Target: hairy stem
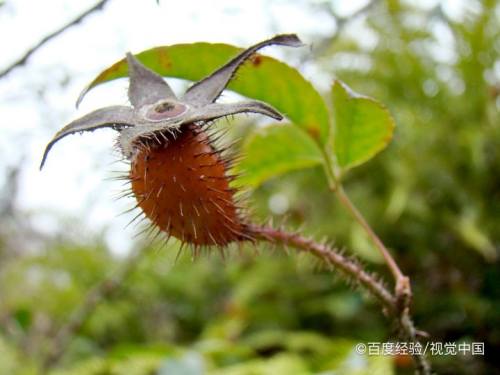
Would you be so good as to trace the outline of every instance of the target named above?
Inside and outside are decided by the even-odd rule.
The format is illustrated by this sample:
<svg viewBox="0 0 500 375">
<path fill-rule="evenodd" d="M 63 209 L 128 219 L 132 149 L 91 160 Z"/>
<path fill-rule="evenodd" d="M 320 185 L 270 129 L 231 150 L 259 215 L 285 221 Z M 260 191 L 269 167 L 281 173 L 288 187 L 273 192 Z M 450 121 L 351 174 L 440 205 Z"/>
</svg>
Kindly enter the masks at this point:
<svg viewBox="0 0 500 375">
<path fill-rule="evenodd" d="M 335 193 L 341 203 L 349 213 L 361 226 L 367 234 L 383 257 L 395 280 L 395 291 L 398 310 L 402 311 L 410 306 L 412 295 L 410 282 L 408 277 L 403 274 L 396 262 L 384 244 L 374 231 L 360 212 L 346 194 L 340 181 L 336 174 L 334 161 L 332 161 L 333 157 L 329 152 L 323 150 L 323 154 L 325 162 L 324 169 L 330 190 Z"/>
<path fill-rule="evenodd" d="M 338 185 L 335 192 L 340 201 L 343 205 L 362 227 L 371 239 L 383 257 L 395 279 L 398 280 L 404 277 L 399 267 L 385 246 L 377 235 L 372 229 L 363 216 L 354 205 L 346 194 L 342 186 Z"/>
<path fill-rule="evenodd" d="M 395 280 L 395 294 L 393 298 L 394 304 L 389 311 L 393 312 L 399 337 L 405 340 L 415 343 L 419 342 L 417 335 L 425 336 L 425 333 L 416 330 L 410 314 L 410 306 L 412 297 L 411 286 L 409 278 L 403 274 L 398 265 L 384 244 L 368 223 L 364 217 L 353 203 L 345 192 L 339 178 L 336 173 L 335 165 L 333 161 L 334 157 L 326 150 L 323 150 L 324 160 L 325 160 L 324 169 L 330 190 L 335 193 L 340 202 L 347 210 L 350 214 L 361 226 L 370 238 L 383 257 Z M 418 353 L 412 353 L 418 374 L 426 375 L 431 374 L 431 367 L 425 356 L 425 353 Z"/>
<path fill-rule="evenodd" d="M 395 280 L 396 285 L 395 289 L 397 298 L 400 305 L 400 309 L 403 309 L 409 305 L 411 298 L 411 290 L 409 278 L 403 274 L 396 262 L 384 244 L 370 226 L 363 216 L 349 198 L 345 192 L 341 184 L 338 184 L 335 189 L 335 193 L 342 204 L 356 221 L 360 224 L 372 241 L 383 257 Z"/>
<path fill-rule="evenodd" d="M 251 226 L 251 229 L 257 239 L 286 246 L 289 246 L 302 251 L 308 252 L 319 258 L 327 264 L 334 267 L 350 279 L 360 285 L 381 303 L 386 313 L 394 322 L 399 334 L 400 338 L 408 342 L 418 343 L 418 333 L 411 318 L 408 307 L 402 309 L 399 307 L 397 297 L 393 296 L 386 288 L 382 282 L 371 274 L 366 272 L 360 264 L 353 260 L 341 254 L 335 249 L 324 244 L 318 243 L 299 234 L 269 227 Z M 431 367 L 423 352 L 412 353 L 416 366 L 417 373 L 423 375 L 431 375 Z"/>
<path fill-rule="evenodd" d="M 266 227 L 252 226 L 251 229 L 257 239 L 292 247 L 302 251 L 308 252 L 319 258 L 327 264 L 333 266 L 350 279 L 354 280 L 368 290 L 372 296 L 376 298 L 389 313 L 395 313 L 395 300 L 391 293 L 389 292 L 380 280 L 376 279 L 373 275 L 366 272 L 360 264 L 354 260 L 347 257 L 327 245 L 315 242 L 296 233 L 292 233 L 270 227 Z"/>
</svg>

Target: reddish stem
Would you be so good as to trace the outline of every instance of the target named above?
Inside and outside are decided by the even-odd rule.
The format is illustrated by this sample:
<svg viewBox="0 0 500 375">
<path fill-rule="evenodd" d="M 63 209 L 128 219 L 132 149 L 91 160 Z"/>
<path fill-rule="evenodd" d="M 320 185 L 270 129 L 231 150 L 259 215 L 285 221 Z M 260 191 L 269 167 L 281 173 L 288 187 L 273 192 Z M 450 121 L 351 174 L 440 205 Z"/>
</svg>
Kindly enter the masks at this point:
<svg viewBox="0 0 500 375">
<path fill-rule="evenodd" d="M 375 246 L 379 251 L 383 257 L 395 280 L 395 291 L 398 302 L 398 308 L 401 309 L 407 308 L 411 300 L 411 288 L 409 278 L 403 274 L 393 257 L 380 239 L 367 222 L 363 216 L 353 204 L 341 186 L 337 186 L 335 191 L 340 201 L 357 222 L 361 225 L 373 242 Z"/>
<path fill-rule="evenodd" d="M 315 242 L 296 233 L 290 233 L 282 230 L 269 227 L 251 226 L 250 228 L 253 233 L 258 239 L 290 246 L 300 250 L 308 252 L 325 261 L 326 263 L 335 267 L 350 278 L 358 282 L 372 294 L 389 312 L 394 313 L 396 304 L 394 298 L 381 282 L 365 271 L 359 263 L 339 253 L 327 245 Z"/>
</svg>

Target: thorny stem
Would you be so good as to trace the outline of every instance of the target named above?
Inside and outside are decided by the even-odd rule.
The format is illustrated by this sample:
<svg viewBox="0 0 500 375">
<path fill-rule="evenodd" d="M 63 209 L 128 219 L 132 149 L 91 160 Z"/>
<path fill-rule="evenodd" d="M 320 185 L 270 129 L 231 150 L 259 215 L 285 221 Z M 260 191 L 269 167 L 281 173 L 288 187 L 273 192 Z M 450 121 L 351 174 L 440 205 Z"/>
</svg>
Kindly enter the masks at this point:
<svg viewBox="0 0 500 375">
<path fill-rule="evenodd" d="M 404 276 L 393 258 L 380 239 L 375 233 L 370 226 L 366 221 L 362 215 L 354 205 L 346 194 L 342 186 L 338 186 L 335 192 L 337 196 L 341 202 L 356 220 L 363 228 L 367 233 L 374 243 L 375 245 L 382 255 L 386 262 L 395 279 L 398 280 L 405 277 Z"/>
<path fill-rule="evenodd" d="M 250 226 L 257 239 L 292 247 L 302 251 L 309 252 L 340 271 L 349 278 L 357 282 L 381 303 L 388 315 L 393 317 L 395 321 L 400 335 L 403 340 L 407 340 L 411 342 L 418 343 L 417 337 L 418 333 L 410 316 L 408 306 L 401 311 L 398 305 L 397 298 L 388 291 L 381 281 L 365 271 L 361 265 L 352 259 L 346 257 L 327 245 L 315 242 L 296 233 L 292 233 L 270 227 Z M 431 375 L 431 369 L 424 353 L 416 352 L 412 353 L 416 366 L 417 374 L 427 375 Z"/>
<path fill-rule="evenodd" d="M 342 204 L 355 219 L 363 228 L 383 257 L 395 280 L 396 284 L 396 298 L 404 298 L 405 301 L 411 298 L 411 294 L 409 278 L 402 273 L 399 267 L 383 243 L 367 222 L 363 216 L 349 198 L 340 184 L 336 188 L 335 193 Z M 407 302 L 403 302 L 402 307 L 406 307 Z"/>
<path fill-rule="evenodd" d="M 389 313 L 395 313 L 395 299 L 380 280 L 376 279 L 372 274 L 367 273 L 359 263 L 339 253 L 339 252 L 325 244 L 315 242 L 296 233 L 292 233 L 271 227 L 267 227 L 251 226 L 251 230 L 258 239 L 273 243 L 277 243 L 295 248 L 310 253 L 324 261 L 325 263 L 334 267 L 341 271 L 344 275 L 360 284 L 372 294 L 383 306 Z"/>
<path fill-rule="evenodd" d="M 395 303 L 392 310 L 397 321 L 397 327 L 401 338 L 418 344 L 418 335 L 425 336 L 426 334 L 422 332 L 417 332 L 410 315 L 410 307 L 412 296 L 410 281 L 408 277 L 403 274 L 396 262 L 384 244 L 373 230 L 366 220 L 346 194 L 336 172 L 332 157 L 328 151 L 323 150 L 323 154 L 325 162 L 324 168 L 330 190 L 335 193 L 341 203 L 351 215 L 363 228 L 383 257 L 395 280 Z M 413 356 L 416 366 L 417 373 L 425 375 L 432 373 L 431 368 L 429 363 L 425 357 L 425 353 L 415 353 Z"/>
<path fill-rule="evenodd" d="M 334 166 L 331 155 L 324 150 L 323 154 L 325 162 L 324 168 L 330 190 L 335 193 L 341 203 L 355 220 L 360 224 L 372 241 L 377 249 L 382 255 L 395 280 L 395 291 L 398 309 L 401 311 L 410 306 L 412 293 L 409 278 L 403 274 L 396 262 L 384 244 L 373 230 L 366 220 L 349 198 L 345 192 L 341 183 L 336 175 Z"/>
</svg>

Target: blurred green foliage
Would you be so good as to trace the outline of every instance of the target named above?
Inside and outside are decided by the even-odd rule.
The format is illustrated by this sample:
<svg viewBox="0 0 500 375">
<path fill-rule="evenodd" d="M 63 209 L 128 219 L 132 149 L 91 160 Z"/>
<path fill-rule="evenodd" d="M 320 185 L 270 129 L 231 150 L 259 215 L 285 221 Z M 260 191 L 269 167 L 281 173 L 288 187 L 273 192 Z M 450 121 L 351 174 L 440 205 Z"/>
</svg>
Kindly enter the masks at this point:
<svg viewBox="0 0 500 375">
<path fill-rule="evenodd" d="M 157 369 L 159 373 L 192 374 L 242 374 L 307 373 L 339 368 L 346 373 L 365 373 L 379 370 L 381 375 L 392 368 L 391 359 L 383 357 L 360 357 L 354 354 L 355 337 L 342 325 L 357 316 L 359 339 L 383 337 L 383 324 L 383 318 L 376 313 L 368 319 L 364 312 L 367 304 L 376 310 L 376 306 L 333 282 L 330 273 L 313 272 L 317 265 L 306 257 L 301 258 L 299 269 L 295 257 L 272 254 L 271 249 L 261 248 L 261 255 L 256 258 L 252 252 L 230 255 L 223 261 L 217 254 L 193 261 L 188 253 L 184 253 L 175 261 L 177 243 L 160 251 L 153 249 L 136 266 L 135 270 L 118 291 L 100 303 L 67 348 L 59 370 L 53 374 L 148 374 Z M 35 257 L 9 262 L 2 271 L 3 298 L 2 313 L 9 324 L 5 326 L 7 337 L 0 344 L 1 371 L 7 373 L 36 373 L 35 368 L 61 324 L 82 300 L 92 285 L 115 271 L 108 266 L 119 267 L 121 262 L 105 256 L 104 249 L 90 246 L 86 248 L 54 247 Z M 331 337 L 319 331 L 326 326 L 337 334 Z"/>
<path fill-rule="evenodd" d="M 461 20 L 450 19 L 440 8 L 423 9 L 395 0 L 380 1 L 368 10 L 361 31 L 354 33 L 347 26 L 340 35 L 320 41 L 312 59 L 321 71 L 348 83 L 355 90 L 384 102 L 396 119 L 395 139 L 386 151 L 366 164 L 346 173 L 346 189 L 411 279 L 414 292 L 414 314 L 417 326 L 431 335 L 431 342 L 485 342 L 485 356 L 435 356 L 431 358 L 435 371 L 446 374 L 493 374 L 499 372 L 500 328 L 500 270 L 497 263 L 500 240 L 500 8 L 495 0 L 470 1 Z M 309 257 L 263 246 L 230 250 L 225 260 L 215 254 L 192 261 L 186 252 L 175 262 L 176 242 L 159 250 L 148 251 L 123 285 L 100 302 L 67 347 L 61 361 L 50 373 L 57 374 L 362 374 L 412 373 L 408 359 L 354 355 L 356 342 L 386 341 L 393 333 L 375 303 L 363 294 L 351 290 Z M 37 374 L 57 332 L 93 286 L 121 267 L 125 260 L 111 256 L 104 246 L 95 242 L 77 246 L 68 241 L 60 238 L 47 243 L 45 250 L 34 254 L 0 240 L 0 374 Z M 291 227 L 304 225 L 303 232 L 318 237 L 327 236 L 365 260 L 369 268 L 385 273 L 372 246 L 331 195 L 320 168 L 294 172 L 266 182 L 250 196 L 257 220 L 266 220 L 271 214 Z M 253 129 L 242 127 L 235 131 L 245 134 Z M 303 6 L 320 6 L 315 2 Z"/>
</svg>

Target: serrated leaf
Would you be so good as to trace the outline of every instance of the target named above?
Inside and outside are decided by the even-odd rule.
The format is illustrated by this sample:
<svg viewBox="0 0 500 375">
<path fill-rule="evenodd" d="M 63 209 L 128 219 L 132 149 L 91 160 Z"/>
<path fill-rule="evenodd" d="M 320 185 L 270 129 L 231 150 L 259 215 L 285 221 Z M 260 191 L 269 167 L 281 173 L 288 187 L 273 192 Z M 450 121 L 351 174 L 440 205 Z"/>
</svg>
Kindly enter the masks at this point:
<svg viewBox="0 0 500 375">
<path fill-rule="evenodd" d="M 243 145 L 243 152 L 244 158 L 238 166 L 238 172 L 244 173 L 237 181 L 243 185 L 256 187 L 269 178 L 277 176 L 290 171 L 314 166 L 322 163 L 323 159 L 322 152 L 316 143 L 301 129 L 290 124 L 274 124 L 260 129 L 251 134 Z"/>
<path fill-rule="evenodd" d="M 270 57 L 256 54 L 238 70 L 236 79 L 231 81 L 228 88 L 244 96 L 260 100 L 270 104 L 287 117 L 294 123 L 305 130 L 320 143 L 325 143 L 328 137 L 329 127 L 328 111 L 322 98 L 312 85 L 295 69 L 282 62 Z M 180 78 L 195 81 L 202 79 L 224 64 L 243 50 L 226 44 L 194 43 L 159 47 L 144 51 L 136 55 L 141 62 L 163 76 Z M 127 76 L 127 65 L 124 58 L 110 67 L 97 76 L 84 91 L 80 97 L 79 101 L 89 90 L 98 85 L 118 78 Z"/>
<path fill-rule="evenodd" d="M 334 131 L 333 146 L 338 165 L 345 170 L 361 164 L 369 160 L 379 152 L 385 148 L 392 138 L 394 126 L 394 121 L 387 108 L 374 99 L 357 94 L 351 90 L 343 83 L 337 80 L 333 83 L 332 92 L 334 125 Z"/>
</svg>

